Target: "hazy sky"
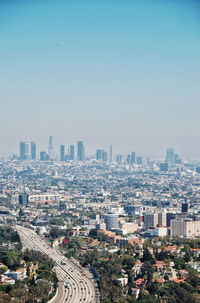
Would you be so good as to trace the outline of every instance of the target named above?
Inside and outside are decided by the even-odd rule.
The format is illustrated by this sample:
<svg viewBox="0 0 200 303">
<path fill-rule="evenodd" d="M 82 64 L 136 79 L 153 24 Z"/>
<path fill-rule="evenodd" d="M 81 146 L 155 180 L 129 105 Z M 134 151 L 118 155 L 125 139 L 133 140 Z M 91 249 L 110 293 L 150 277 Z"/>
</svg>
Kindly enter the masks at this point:
<svg viewBox="0 0 200 303">
<path fill-rule="evenodd" d="M 49 134 L 53 135 L 55 145 L 63 144 L 68 145 L 82 139 L 85 143 L 87 153 L 94 153 L 96 148 L 107 148 L 112 143 L 114 151 L 128 152 L 132 150 L 144 154 L 164 154 L 165 147 L 175 147 L 179 153 L 200 153 L 200 2 L 191 0 L 186 1 L 126 0 L 0 0 L 0 152 L 18 152 L 18 141 L 36 140 L 39 149 L 47 148 Z"/>
</svg>

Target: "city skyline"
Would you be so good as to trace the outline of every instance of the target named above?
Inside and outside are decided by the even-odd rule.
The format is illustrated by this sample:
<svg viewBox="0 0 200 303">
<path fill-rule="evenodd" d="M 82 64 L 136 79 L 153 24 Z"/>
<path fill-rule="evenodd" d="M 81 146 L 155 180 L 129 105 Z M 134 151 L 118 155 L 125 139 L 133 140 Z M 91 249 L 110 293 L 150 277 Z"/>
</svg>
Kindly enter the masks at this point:
<svg viewBox="0 0 200 303">
<path fill-rule="evenodd" d="M 112 146 L 113 152 L 113 156 L 118 154 L 127 155 L 132 150 L 137 150 L 139 154 L 140 154 L 144 157 L 161 158 L 165 157 L 166 149 L 170 148 L 178 150 L 179 154 L 186 157 L 194 155 L 200 157 L 200 151 L 192 152 L 189 151 L 185 153 L 181 150 L 176 148 L 175 145 L 169 145 L 169 146 L 165 144 L 160 150 L 156 150 L 153 152 L 149 152 L 142 148 L 138 145 L 137 149 L 135 144 L 129 144 L 129 149 L 128 147 L 124 148 L 122 145 L 117 147 L 110 143 L 106 144 L 104 143 L 100 144 L 88 144 L 88 142 L 82 140 L 86 146 L 86 156 L 94 156 L 97 150 L 105 150 L 107 153 L 108 159 L 110 159 L 110 146 Z M 4 152 L 0 151 L 0 157 L 5 156 L 11 156 L 19 153 L 19 142 L 23 142 L 27 143 L 36 142 L 37 146 L 37 152 L 39 155 L 39 151 L 46 151 L 48 154 L 49 146 L 49 137 L 47 137 L 45 141 L 41 142 L 27 137 L 25 141 L 23 137 L 21 141 L 17 141 L 16 145 L 14 146 L 13 150 L 8 150 Z M 60 155 L 60 147 L 63 146 L 65 147 L 65 152 L 70 151 L 70 146 L 76 147 L 76 143 L 81 140 L 71 140 L 73 141 L 66 140 L 58 142 L 55 137 L 54 152 L 56 157 Z M 29 149 L 31 150 L 31 145 Z"/>
<path fill-rule="evenodd" d="M 103 147 L 99 145 L 93 147 L 92 151 L 88 150 L 87 142 L 81 140 L 69 142 L 62 142 L 58 144 L 54 137 L 50 135 L 42 146 L 36 141 L 34 141 L 30 138 L 27 140 L 23 140 L 18 142 L 15 148 L 16 152 L 11 152 L 0 155 L 0 158 L 4 159 L 8 158 L 17 159 L 26 160 L 24 159 L 33 160 L 40 159 L 42 154 L 43 160 L 62 160 L 60 161 L 79 160 L 78 151 L 78 145 L 79 143 L 83 144 L 83 157 L 79 158 L 83 161 L 96 158 L 97 160 L 101 160 L 104 162 L 117 162 L 124 161 L 129 164 L 134 163 L 141 162 L 140 157 L 147 160 L 157 160 L 163 162 L 167 162 L 173 164 L 174 160 L 182 159 L 186 161 L 192 161 L 190 160 L 200 161 L 200 154 L 185 154 L 181 151 L 177 149 L 173 146 L 167 146 L 165 149 L 159 150 L 153 155 L 140 149 L 138 150 L 133 146 L 128 150 L 123 151 L 123 148 L 116 149 L 111 143 L 107 146 Z M 120 161 L 119 161 L 119 157 L 122 157 Z"/>
<path fill-rule="evenodd" d="M 113 154 L 113 147 L 111 144 L 108 151 L 101 148 L 96 148 L 96 152 L 92 154 L 87 154 L 87 151 L 85 149 L 85 145 L 83 141 L 76 141 L 76 148 L 74 143 L 67 146 L 63 144 L 59 145 L 59 153 L 56 153 L 53 136 L 49 135 L 49 140 L 48 149 L 40 150 L 38 152 L 38 147 L 36 142 L 34 141 L 29 142 L 25 141 L 19 141 L 19 150 L 18 154 L 13 154 L 11 159 L 26 160 L 39 160 L 46 161 L 53 160 L 67 161 L 71 160 L 82 161 L 94 159 L 99 160 L 104 163 L 112 163 L 116 162 L 119 164 L 126 163 L 130 165 L 136 164 L 141 165 L 143 164 L 143 156 L 137 152 L 132 150 L 125 154 L 114 152 Z M 160 165 L 161 170 L 168 170 L 168 164 L 173 166 L 173 165 L 183 163 L 178 152 L 173 148 L 166 148 L 166 154 L 165 159 L 161 158 L 163 162 Z M 151 159 L 147 156 L 146 160 L 147 162 Z"/>
<path fill-rule="evenodd" d="M 191 151 L 185 152 L 176 147 L 178 145 L 169 145 L 165 144 L 159 150 L 155 150 L 155 152 L 149 152 L 139 146 L 136 149 L 136 145 L 132 144 L 129 148 L 123 148 L 123 146 L 117 148 L 117 147 L 110 143 L 107 144 L 103 143 L 101 144 L 99 143 L 91 145 L 86 141 L 82 140 L 86 146 L 86 156 L 88 157 L 95 156 L 97 149 L 106 150 L 108 159 L 110 159 L 110 145 L 112 146 L 113 152 L 113 157 L 119 154 L 123 155 L 124 157 L 132 151 L 130 150 L 137 150 L 137 153 L 143 157 L 147 157 L 158 159 L 164 159 L 166 156 L 166 151 L 169 147 L 169 149 L 175 149 L 179 154 L 183 158 L 190 159 L 194 158 L 200 160 L 200 151 L 192 152 Z M 0 151 L 0 157 L 10 157 L 14 155 L 19 155 L 19 142 L 27 142 L 31 143 L 32 142 L 36 143 L 37 147 L 37 155 L 39 158 L 39 152 L 44 151 L 48 153 L 49 137 L 46 137 L 45 141 L 42 143 L 27 137 L 26 136 L 26 140 L 22 138 L 22 140 L 16 142 L 16 144 L 12 150 L 4 152 Z M 54 148 L 54 152 L 56 157 L 60 157 L 60 146 L 65 146 L 65 152 L 70 152 L 70 146 L 73 146 L 77 150 L 76 143 L 81 140 L 71 140 L 73 141 L 66 140 L 58 142 L 53 136 L 54 143 L 55 141 Z M 30 152 L 31 150 L 31 144 L 30 146 Z"/>
<path fill-rule="evenodd" d="M 74 3 L 67 1 L 20 1 L 1 1 L 0 6 L 1 27 L 0 31 L 1 43 L 0 55 L 2 59 L 0 89 L 1 120 L 0 124 L 1 154 L 10 151 L 16 153 L 17 142 L 30 138 L 44 149 L 49 132 L 56 138 L 56 145 L 63 144 L 67 137 L 67 142 L 82 140 L 87 143 L 87 149 L 90 154 L 98 144 L 103 150 L 112 143 L 114 150 L 124 153 L 133 147 L 141 153 L 144 151 L 151 156 L 171 146 L 185 154 L 191 153 L 199 154 L 200 149 L 199 116 L 200 104 L 199 100 L 200 94 L 199 82 L 200 74 L 200 55 L 199 1 L 144 1 L 91 1 Z"/>
</svg>

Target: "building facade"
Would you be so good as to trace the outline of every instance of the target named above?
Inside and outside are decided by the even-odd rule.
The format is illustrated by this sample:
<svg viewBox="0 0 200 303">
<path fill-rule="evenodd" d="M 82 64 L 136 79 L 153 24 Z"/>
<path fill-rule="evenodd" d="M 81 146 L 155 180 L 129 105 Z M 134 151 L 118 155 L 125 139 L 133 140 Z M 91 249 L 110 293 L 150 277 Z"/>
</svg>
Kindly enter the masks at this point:
<svg viewBox="0 0 200 303">
<path fill-rule="evenodd" d="M 118 229 L 119 228 L 119 224 L 118 215 L 116 214 L 107 214 L 106 216 L 105 214 L 104 220 L 106 224 L 106 230 Z"/>
<path fill-rule="evenodd" d="M 170 221 L 170 235 L 173 236 L 181 236 L 189 238 L 193 238 L 199 236 L 200 236 L 200 221 L 194 221 L 186 219 L 175 219 Z"/>
</svg>

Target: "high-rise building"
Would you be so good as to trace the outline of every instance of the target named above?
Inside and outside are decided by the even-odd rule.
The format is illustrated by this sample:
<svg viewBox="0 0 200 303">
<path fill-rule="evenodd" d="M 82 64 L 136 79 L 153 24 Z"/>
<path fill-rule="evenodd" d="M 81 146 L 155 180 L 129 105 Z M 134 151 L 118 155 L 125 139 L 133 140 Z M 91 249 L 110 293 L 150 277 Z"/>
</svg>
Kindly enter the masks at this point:
<svg viewBox="0 0 200 303">
<path fill-rule="evenodd" d="M 102 160 L 103 162 L 107 162 L 108 160 L 108 153 L 102 149 L 97 149 L 96 152 L 96 160 Z"/>
<path fill-rule="evenodd" d="M 27 142 L 25 142 L 25 158 L 27 159 L 29 155 L 29 143 Z"/>
<path fill-rule="evenodd" d="M 30 144 L 31 146 L 31 158 L 32 160 L 36 160 L 36 144 L 33 140 Z"/>
<path fill-rule="evenodd" d="M 122 155 L 117 155 L 117 159 L 116 159 L 118 164 L 122 164 Z"/>
<path fill-rule="evenodd" d="M 70 149 L 69 158 L 70 160 L 74 160 L 74 145 L 70 145 Z"/>
<path fill-rule="evenodd" d="M 64 145 L 60 145 L 60 161 L 64 161 L 65 159 L 65 146 Z"/>
<path fill-rule="evenodd" d="M 85 156 L 84 145 L 82 141 L 78 141 L 77 144 L 77 160 L 79 161 L 83 161 L 85 160 Z"/>
<path fill-rule="evenodd" d="M 130 164 L 131 164 L 131 155 L 129 153 L 127 156 L 127 163 Z"/>
<path fill-rule="evenodd" d="M 179 154 L 177 153 L 175 153 L 174 156 L 174 160 L 176 164 L 181 164 L 182 162 L 183 161 L 179 158 Z"/>
<path fill-rule="evenodd" d="M 113 154 L 112 149 L 112 145 L 110 145 L 110 157 L 109 162 L 112 162 L 113 160 Z"/>
<path fill-rule="evenodd" d="M 51 135 L 49 138 L 49 143 L 48 152 L 49 158 L 50 160 L 54 160 L 55 157 L 53 145 L 53 138 Z"/>
<path fill-rule="evenodd" d="M 102 160 L 102 154 L 103 150 L 101 149 L 97 149 L 96 152 L 96 160 Z"/>
<path fill-rule="evenodd" d="M 166 213 L 165 212 L 162 212 L 158 213 L 158 224 L 162 226 L 167 226 L 167 220 Z"/>
<path fill-rule="evenodd" d="M 175 213 L 167 213 L 166 216 L 166 220 L 167 222 L 166 223 L 169 228 L 170 226 L 170 221 L 174 219 L 175 219 L 177 214 Z"/>
<path fill-rule="evenodd" d="M 142 161 L 143 163 L 142 158 L 141 155 L 140 157 L 139 155 L 136 159 L 136 161 L 138 165 L 142 165 Z"/>
<path fill-rule="evenodd" d="M 134 164 L 136 160 L 136 155 L 134 151 L 131 153 L 131 164 Z"/>
<path fill-rule="evenodd" d="M 40 154 L 40 160 L 43 161 L 48 161 L 49 160 L 49 156 L 45 151 L 41 151 Z"/>
<path fill-rule="evenodd" d="M 104 218 L 104 220 L 106 224 L 106 230 L 118 229 L 119 227 L 119 222 L 118 215 L 116 214 L 106 214 Z"/>
<path fill-rule="evenodd" d="M 168 148 L 166 151 L 166 162 L 171 163 L 169 164 L 174 164 L 175 162 L 175 158 L 174 149 L 172 148 Z"/>
<path fill-rule="evenodd" d="M 170 235 L 173 236 L 181 236 L 189 238 L 199 237 L 200 235 L 200 221 L 194 221 L 189 219 L 181 218 L 177 218 L 170 221 Z"/>
<path fill-rule="evenodd" d="M 108 156 L 107 152 L 103 150 L 102 153 L 102 160 L 103 162 L 107 162 L 108 160 Z"/>
<path fill-rule="evenodd" d="M 20 195 L 19 196 L 19 204 L 23 206 L 27 206 L 28 202 L 28 197 L 30 197 L 26 194 L 22 194 Z"/>
<path fill-rule="evenodd" d="M 28 142 L 20 142 L 20 160 L 24 160 L 28 159 L 29 155 L 29 146 Z"/>
<path fill-rule="evenodd" d="M 156 213 L 148 213 L 150 214 L 145 214 L 144 219 L 145 229 L 147 230 L 151 227 L 156 227 L 156 226 L 158 223 L 158 214 Z"/>
<path fill-rule="evenodd" d="M 25 151 L 25 142 L 20 142 L 20 147 L 19 156 L 20 160 L 25 160 L 26 159 L 25 154 L 26 154 Z"/>
</svg>

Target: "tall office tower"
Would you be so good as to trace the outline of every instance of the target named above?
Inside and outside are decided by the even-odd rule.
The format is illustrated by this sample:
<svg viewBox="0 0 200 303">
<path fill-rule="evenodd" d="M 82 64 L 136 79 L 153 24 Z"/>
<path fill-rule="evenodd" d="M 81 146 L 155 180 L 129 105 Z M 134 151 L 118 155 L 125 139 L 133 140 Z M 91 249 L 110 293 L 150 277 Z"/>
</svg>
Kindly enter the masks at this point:
<svg viewBox="0 0 200 303">
<path fill-rule="evenodd" d="M 36 144 L 33 140 L 30 144 L 31 146 L 31 158 L 32 160 L 36 160 Z"/>
<path fill-rule="evenodd" d="M 128 164 L 131 164 L 131 155 L 129 153 L 127 156 L 127 160 L 126 160 Z"/>
<path fill-rule="evenodd" d="M 134 151 L 131 153 L 131 164 L 134 164 L 136 160 L 136 155 Z"/>
<path fill-rule="evenodd" d="M 165 212 L 161 212 L 159 213 L 158 214 L 158 224 L 163 226 L 167 226 L 167 217 Z"/>
<path fill-rule="evenodd" d="M 30 197 L 26 194 L 20 194 L 19 197 L 19 204 L 23 206 L 27 206 L 28 202 L 28 197 Z"/>
<path fill-rule="evenodd" d="M 156 226 L 158 223 L 158 214 L 156 213 L 148 213 L 150 214 L 145 214 L 144 219 L 145 229 L 147 230 L 151 227 L 156 227 Z"/>
<path fill-rule="evenodd" d="M 117 155 L 117 163 L 120 164 L 122 163 L 122 155 Z"/>
<path fill-rule="evenodd" d="M 181 164 L 182 162 L 183 161 L 179 158 L 179 154 L 177 153 L 175 153 L 174 156 L 174 162 L 177 164 Z"/>
<path fill-rule="evenodd" d="M 49 160 L 49 156 L 45 151 L 41 151 L 40 154 L 40 160 L 43 161 L 48 161 Z"/>
<path fill-rule="evenodd" d="M 175 158 L 174 149 L 170 148 L 169 147 L 166 151 L 166 162 L 172 164 L 176 163 L 175 162 Z"/>
<path fill-rule="evenodd" d="M 74 145 L 70 145 L 70 151 L 69 156 L 70 160 L 74 160 Z"/>
<path fill-rule="evenodd" d="M 25 158 L 28 159 L 29 155 L 29 143 L 27 142 L 25 142 Z"/>
<path fill-rule="evenodd" d="M 84 145 L 82 141 L 78 141 L 77 144 L 77 157 L 78 161 L 83 161 L 85 160 L 85 156 Z"/>
<path fill-rule="evenodd" d="M 25 160 L 29 158 L 29 143 L 27 142 L 20 142 L 20 160 Z"/>
<path fill-rule="evenodd" d="M 20 142 L 20 147 L 19 156 L 20 160 L 25 160 L 25 142 Z"/>
<path fill-rule="evenodd" d="M 175 163 L 177 163 L 179 159 L 179 154 L 177 153 L 174 154 L 174 159 Z"/>
<path fill-rule="evenodd" d="M 96 160 L 102 160 L 102 158 L 103 150 L 101 149 L 97 149 L 96 152 Z"/>
<path fill-rule="evenodd" d="M 142 157 L 140 156 L 139 155 L 136 159 L 136 161 L 138 165 L 142 165 Z"/>
<path fill-rule="evenodd" d="M 116 214 L 107 214 L 104 216 L 104 220 L 106 224 L 106 230 L 117 229 L 119 228 L 119 222 L 118 215 Z"/>
<path fill-rule="evenodd" d="M 51 135 L 49 138 L 49 146 L 48 150 L 49 158 L 50 160 L 54 160 L 55 154 L 54 156 L 53 142 L 53 138 Z"/>
<path fill-rule="evenodd" d="M 107 151 L 106 153 L 103 149 L 102 154 L 102 160 L 103 162 L 107 162 L 108 160 L 108 156 Z"/>
<path fill-rule="evenodd" d="M 112 149 L 112 145 L 110 145 L 110 157 L 109 162 L 112 162 L 113 160 L 113 154 Z"/>
<path fill-rule="evenodd" d="M 65 146 L 64 145 L 60 145 L 60 161 L 64 161 L 65 159 Z"/>
<path fill-rule="evenodd" d="M 176 218 L 177 214 L 175 213 L 167 213 L 166 216 L 166 223 L 169 228 L 170 226 L 170 222 L 171 220 Z"/>
</svg>

